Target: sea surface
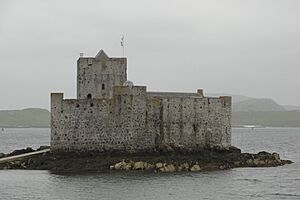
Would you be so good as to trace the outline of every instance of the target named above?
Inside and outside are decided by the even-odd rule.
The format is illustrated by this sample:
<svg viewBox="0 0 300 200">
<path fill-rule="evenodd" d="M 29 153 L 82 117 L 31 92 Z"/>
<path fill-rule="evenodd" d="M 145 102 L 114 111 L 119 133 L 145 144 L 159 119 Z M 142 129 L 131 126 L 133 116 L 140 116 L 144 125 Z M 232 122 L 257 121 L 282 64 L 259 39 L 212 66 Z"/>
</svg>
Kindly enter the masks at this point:
<svg viewBox="0 0 300 200">
<path fill-rule="evenodd" d="M 238 168 L 230 170 L 209 172 L 191 173 L 168 173 L 123 172 L 101 173 L 77 174 L 54 174 L 47 171 L 5 170 L 0 170 L 0 200 L 38 200 L 82 200 L 105 199 L 123 200 L 148 199 L 173 200 L 176 199 L 185 200 L 204 199 L 229 200 L 239 200 L 244 199 L 248 200 L 257 199 L 269 200 L 284 199 L 300 199 L 300 128 L 260 128 L 252 130 L 241 128 L 233 128 L 232 143 L 244 152 L 256 152 L 263 151 L 278 152 L 282 158 L 294 161 L 294 163 L 280 167 L 264 168 Z M 16 149 L 25 148 L 29 146 L 36 148 L 42 145 L 49 145 L 50 139 L 49 135 L 50 129 L 5 129 L 4 132 L 0 132 L 0 152 L 6 153 Z"/>
</svg>

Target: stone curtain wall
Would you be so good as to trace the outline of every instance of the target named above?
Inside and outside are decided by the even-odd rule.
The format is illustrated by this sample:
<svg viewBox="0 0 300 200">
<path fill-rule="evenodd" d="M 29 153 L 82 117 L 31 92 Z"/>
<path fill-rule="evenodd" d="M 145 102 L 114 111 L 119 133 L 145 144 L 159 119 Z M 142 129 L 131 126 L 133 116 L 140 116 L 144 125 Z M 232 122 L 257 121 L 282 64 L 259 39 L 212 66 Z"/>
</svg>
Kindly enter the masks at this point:
<svg viewBox="0 0 300 200">
<path fill-rule="evenodd" d="M 152 121 L 148 114 L 147 110 L 148 104 L 146 93 L 146 87 L 140 86 L 129 87 L 127 86 L 116 86 L 113 88 L 114 114 L 114 123 L 115 137 L 117 137 L 119 141 L 127 141 L 122 143 L 125 145 L 123 149 L 132 152 L 153 151 L 155 147 L 154 139 L 155 135 L 149 129 L 149 121 Z"/>
<path fill-rule="evenodd" d="M 97 151 L 104 152 L 108 151 L 131 152 L 150 152 L 163 147 L 168 146 L 186 150 L 197 150 L 206 147 L 229 147 L 231 138 L 231 97 L 210 98 L 202 97 L 196 93 L 192 96 L 181 95 L 177 97 L 174 95 L 147 93 L 146 87 L 140 86 L 135 86 L 131 88 L 127 86 L 113 86 L 113 99 L 83 99 L 63 100 L 63 94 L 59 93 L 55 93 L 51 94 L 51 149 L 54 151 Z"/>
<path fill-rule="evenodd" d="M 146 87 L 136 86 L 132 88 L 121 86 L 114 86 L 114 97 L 111 99 L 83 99 L 63 100 L 63 94 L 59 93 L 55 93 L 51 95 L 51 150 L 56 151 L 87 151 L 112 152 L 116 151 L 121 152 L 130 152 L 153 151 L 155 148 L 155 135 L 153 131 L 153 122 L 154 112 L 147 112 L 148 103 L 146 93 Z"/>
<path fill-rule="evenodd" d="M 163 146 L 165 145 L 185 150 L 191 150 L 191 151 L 203 148 L 208 148 L 219 147 L 224 148 L 231 145 L 231 98 L 229 97 L 214 98 L 184 97 L 168 97 L 164 96 L 162 101 L 163 105 L 162 118 L 162 128 L 160 134 L 161 138 L 159 143 Z"/>
<path fill-rule="evenodd" d="M 113 125 L 111 121 L 110 111 L 109 107 L 110 101 L 103 99 L 96 99 L 64 100 L 62 94 L 51 94 L 51 149 L 54 151 L 89 151 L 93 150 L 97 151 L 101 151 L 105 149 L 113 148 L 114 138 L 112 137 L 107 138 L 108 132 L 113 136 L 111 132 L 111 128 Z"/>
</svg>

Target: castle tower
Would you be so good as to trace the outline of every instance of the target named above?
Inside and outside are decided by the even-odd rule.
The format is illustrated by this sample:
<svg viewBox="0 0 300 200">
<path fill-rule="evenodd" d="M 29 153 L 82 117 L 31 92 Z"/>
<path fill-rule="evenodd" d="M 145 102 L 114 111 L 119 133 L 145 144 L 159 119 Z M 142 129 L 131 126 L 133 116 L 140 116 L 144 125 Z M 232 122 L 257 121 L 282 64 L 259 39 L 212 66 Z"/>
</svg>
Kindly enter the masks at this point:
<svg viewBox="0 0 300 200">
<path fill-rule="evenodd" d="M 94 98 L 112 98 L 112 87 L 116 85 L 123 85 L 127 80 L 127 58 L 112 58 L 108 57 L 106 53 L 101 49 L 98 54 L 94 57 L 80 57 L 77 62 L 77 99 Z"/>
</svg>

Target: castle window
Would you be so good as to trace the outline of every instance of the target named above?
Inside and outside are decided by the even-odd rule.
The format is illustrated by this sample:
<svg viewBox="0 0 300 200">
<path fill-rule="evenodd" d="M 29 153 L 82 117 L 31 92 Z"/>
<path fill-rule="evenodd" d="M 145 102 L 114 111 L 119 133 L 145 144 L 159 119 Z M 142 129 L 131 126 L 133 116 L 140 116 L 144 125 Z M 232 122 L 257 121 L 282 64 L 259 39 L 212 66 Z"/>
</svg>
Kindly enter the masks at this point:
<svg viewBox="0 0 300 200">
<path fill-rule="evenodd" d="M 102 90 L 105 90 L 105 84 L 102 84 Z"/>
<path fill-rule="evenodd" d="M 93 96 L 89 93 L 87 96 L 88 99 L 91 99 L 92 97 Z"/>
</svg>

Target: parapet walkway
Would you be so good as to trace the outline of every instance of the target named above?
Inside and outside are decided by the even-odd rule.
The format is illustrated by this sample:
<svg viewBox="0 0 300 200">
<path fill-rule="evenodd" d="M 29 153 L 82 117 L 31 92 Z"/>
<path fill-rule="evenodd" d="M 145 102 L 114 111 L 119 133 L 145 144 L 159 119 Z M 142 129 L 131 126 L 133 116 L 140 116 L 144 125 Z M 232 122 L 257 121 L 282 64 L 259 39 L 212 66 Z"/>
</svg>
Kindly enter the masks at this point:
<svg viewBox="0 0 300 200">
<path fill-rule="evenodd" d="M 8 157 L 2 158 L 0 158 L 0 164 L 9 162 L 18 160 L 22 160 L 22 159 L 30 157 L 36 155 L 45 153 L 50 151 L 50 149 L 46 149 L 42 150 L 33 152 L 27 153 L 22 154 Z"/>
</svg>

